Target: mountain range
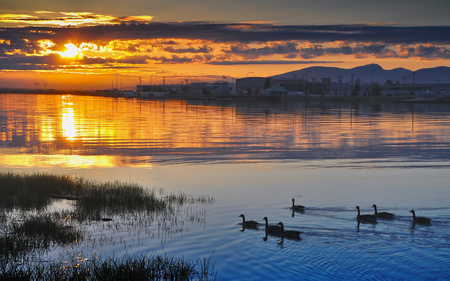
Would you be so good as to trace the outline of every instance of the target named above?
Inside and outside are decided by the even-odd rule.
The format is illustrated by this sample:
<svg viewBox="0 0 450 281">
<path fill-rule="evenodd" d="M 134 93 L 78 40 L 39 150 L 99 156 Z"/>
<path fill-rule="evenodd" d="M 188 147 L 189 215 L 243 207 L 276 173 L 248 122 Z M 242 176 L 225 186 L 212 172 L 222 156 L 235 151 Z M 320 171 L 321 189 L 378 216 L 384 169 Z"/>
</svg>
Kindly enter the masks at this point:
<svg viewBox="0 0 450 281">
<path fill-rule="evenodd" d="M 319 66 L 315 67 L 310 67 L 274 76 L 272 77 L 276 79 L 307 79 L 309 82 L 316 78 L 319 82 L 323 78 L 331 78 L 331 82 L 338 82 L 340 78 L 345 83 L 351 83 L 352 75 L 354 84 L 357 79 L 361 79 L 361 84 L 370 84 L 371 82 L 383 84 L 388 80 L 390 80 L 394 83 L 407 84 L 411 84 L 415 81 L 416 84 L 450 83 L 450 67 L 441 66 L 440 67 L 421 69 L 414 71 L 403 68 L 397 68 L 390 70 L 383 69 L 379 64 L 369 64 L 350 69 L 346 69 L 334 67 L 323 67 Z"/>
</svg>

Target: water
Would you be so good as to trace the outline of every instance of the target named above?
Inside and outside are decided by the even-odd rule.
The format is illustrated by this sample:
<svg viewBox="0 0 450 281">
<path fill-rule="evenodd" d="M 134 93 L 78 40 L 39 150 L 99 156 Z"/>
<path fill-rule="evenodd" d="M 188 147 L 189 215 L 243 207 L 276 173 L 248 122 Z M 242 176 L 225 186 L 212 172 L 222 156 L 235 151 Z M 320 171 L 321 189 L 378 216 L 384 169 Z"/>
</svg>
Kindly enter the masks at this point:
<svg viewBox="0 0 450 281">
<path fill-rule="evenodd" d="M 69 249 L 56 249 L 47 256 L 52 257 L 57 252 L 79 252 L 85 255 L 111 256 L 164 254 L 192 259 L 210 258 L 221 280 L 450 280 L 450 193 L 448 172 L 450 155 L 450 105 L 385 103 L 381 104 L 308 101 L 310 102 L 279 103 L 241 101 L 225 103 L 182 101 L 148 101 L 133 99 L 75 96 L 2 94 L 0 98 L 0 171 L 46 172 L 76 175 L 102 181 L 118 180 L 135 182 L 149 188 L 158 187 L 194 195 L 209 195 L 215 198 L 214 204 L 194 206 L 184 212 L 185 218 L 195 213 L 200 219 L 182 221 L 180 230 L 166 234 L 147 229 L 136 230 L 110 223 L 94 223 L 86 228 L 96 240 L 90 244 L 76 245 Z M 248 219 L 260 221 L 267 215 L 270 225 L 282 221 L 287 229 L 303 231 L 301 242 L 265 235 L 263 230 L 241 229 L 239 216 L 242 212 Z M 362 213 L 372 213 L 375 202 L 379 211 L 394 212 L 395 220 L 379 220 L 377 224 L 362 223 L 357 227 L 355 206 L 360 205 Z M 432 217 L 432 225 L 412 225 L 410 209 L 415 209 L 418 216 Z M 291 197 L 306 207 L 305 213 L 291 213 Z"/>
</svg>

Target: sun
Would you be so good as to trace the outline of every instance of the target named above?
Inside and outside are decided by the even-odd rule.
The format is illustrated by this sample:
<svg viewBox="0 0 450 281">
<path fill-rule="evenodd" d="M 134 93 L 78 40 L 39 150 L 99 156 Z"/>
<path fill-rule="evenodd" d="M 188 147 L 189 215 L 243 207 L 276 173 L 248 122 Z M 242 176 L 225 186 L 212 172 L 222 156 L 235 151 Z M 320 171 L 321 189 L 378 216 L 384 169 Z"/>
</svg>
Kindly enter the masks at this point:
<svg viewBox="0 0 450 281">
<path fill-rule="evenodd" d="M 73 43 L 69 43 L 64 45 L 66 49 L 65 51 L 58 53 L 64 58 L 74 58 L 78 56 L 82 56 L 81 52 L 80 54 L 80 49 L 75 45 Z"/>
</svg>

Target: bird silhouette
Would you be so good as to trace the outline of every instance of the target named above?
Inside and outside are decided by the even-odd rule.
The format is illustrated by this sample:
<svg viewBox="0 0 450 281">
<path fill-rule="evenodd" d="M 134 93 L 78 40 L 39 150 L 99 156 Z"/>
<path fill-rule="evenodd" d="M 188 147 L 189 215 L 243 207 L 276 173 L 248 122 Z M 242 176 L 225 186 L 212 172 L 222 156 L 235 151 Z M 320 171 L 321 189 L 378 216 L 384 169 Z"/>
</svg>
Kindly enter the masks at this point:
<svg viewBox="0 0 450 281">
<path fill-rule="evenodd" d="M 242 217 L 242 226 L 246 228 L 258 228 L 259 223 L 255 221 L 251 220 L 247 221 L 246 222 L 244 214 L 242 214 L 238 217 Z"/>
<path fill-rule="evenodd" d="M 413 214 L 413 221 L 414 223 L 429 224 L 431 223 L 431 219 L 430 218 L 422 217 L 416 217 L 415 212 L 414 210 L 409 211 Z"/>
<path fill-rule="evenodd" d="M 282 222 L 280 222 L 277 224 L 281 226 L 281 236 L 288 239 L 295 239 L 300 240 L 300 234 L 303 233 L 303 232 L 291 230 L 286 231 L 284 230 L 284 226 Z"/>
<path fill-rule="evenodd" d="M 357 220 L 363 222 L 376 222 L 377 219 L 375 215 L 366 214 L 362 215 L 360 213 L 360 207 L 358 206 L 356 206 L 356 208 L 358 212 L 357 216 Z"/>
<path fill-rule="evenodd" d="M 376 204 L 373 204 L 374 212 L 374 216 L 377 218 L 386 218 L 390 219 L 394 218 L 395 215 L 393 213 L 385 212 L 379 212 L 378 213 Z"/>
<path fill-rule="evenodd" d="M 281 234 L 282 230 L 282 228 L 280 226 L 276 225 L 269 225 L 268 223 L 268 219 L 269 218 L 265 217 L 263 219 L 265 222 L 265 230 L 267 234 L 270 234 L 277 235 Z"/>
<path fill-rule="evenodd" d="M 292 207 L 291 207 L 293 211 L 295 211 L 304 212 L 305 206 L 299 205 L 295 205 L 295 200 L 296 199 L 292 198 Z"/>
</svg>

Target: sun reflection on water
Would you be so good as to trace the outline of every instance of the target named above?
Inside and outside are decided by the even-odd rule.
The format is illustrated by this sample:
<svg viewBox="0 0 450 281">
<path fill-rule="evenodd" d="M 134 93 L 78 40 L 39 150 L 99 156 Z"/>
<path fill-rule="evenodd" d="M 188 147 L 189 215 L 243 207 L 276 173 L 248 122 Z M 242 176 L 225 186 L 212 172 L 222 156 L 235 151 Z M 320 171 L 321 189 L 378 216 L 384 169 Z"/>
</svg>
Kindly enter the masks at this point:
<svg viewBox="0 0 450 281">
<path fill-rule="evenodd" d="M 76 137 L 76 133 L 74 121 L 74 115 L 73 108 L 63 108 L 62 117 L 62 126 L 63 130 L 62 130 L 64 137 L 68 140 L 72 140 Z"/>
<path fill-rule="evenodd" d="M 324 107 L 314 103 L 292 104 L 282 107 L 270 105 L 235 104 L 230 105 L 198 104 L 183 100 L 147 100 L 68 95 L 6 95 L 0 95 L 0 110 L 3 114 L 0 147 L 21 148 L 19 153 L 9 151 L 4 156 L 4 164 L 29 166 L 38 163 L 85 167 L 97 166 L 106 167 L 126 165 L 130 166 L 151 167 L 157 161 L 187 162 L 192 161 L 238 161 L 251 162 L 293 159 L 370 158 L 386 155 L 409 156 L 420 152 L 424 147 L 443 150 L 443 141 L 449 133 L 450 127 L 438 120 L 448 111 L 433 113 L 427 108 L 421 109 L 419 104 L 413 111 L 409 105 L 382 105 L 376 108 L 363 104 L 341 104 Z"/>
</svg>

